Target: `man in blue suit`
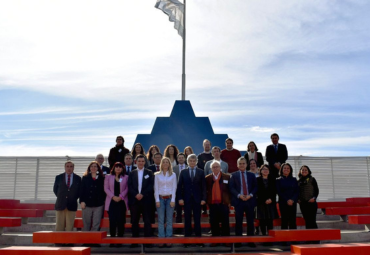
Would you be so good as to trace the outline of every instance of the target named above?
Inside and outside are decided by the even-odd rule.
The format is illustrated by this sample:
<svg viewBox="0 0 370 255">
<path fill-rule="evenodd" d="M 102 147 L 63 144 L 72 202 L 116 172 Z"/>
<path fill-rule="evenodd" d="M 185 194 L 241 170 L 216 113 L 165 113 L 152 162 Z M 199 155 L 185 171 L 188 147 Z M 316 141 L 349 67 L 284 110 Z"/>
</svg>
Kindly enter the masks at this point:
<svg viewBox="0 0 370 255">
<path fill-rule="evenodd" d="M 194 231 L 196 236 L 201 236 L 201 226 L 200 222 L 201 218 L 201 206 L 206 204 L 206 187 L 204 171 L 201 169 L 196 167 L 197 163 L 197 156 L 194 154 L 189 155 L 187 160 L 188 164 L 188 168 L 181 171 L 179 178 L 177 189 L 177 196 L 179 200 L 179 205 L 184 206 L 185 226 L 185 237 L 191 236 L 192 232 L 192 224 L 191 219 L 192 213 L 194 218 Z M 188 243 L 183 246 L 188 248 Z M 198 244 L 202 247 L 204 247 L 204 244 Z"/>
<path fill-rule="evenodd" d="M 254 209 L 256 205 L 257 182 L 256 178 L 254 174 L 246 171 L 247 163 L 245 157 L 241 157 L 237 160 L 237 164 L 239 171 L 232 173 L 229 186 L 231 195 L 231 203 L 235 209 L 235 221 L 236 219 L 235 230 L 236 236 L 242 236 L 243 232 L 243 218 L 244 212 L 246 213 L 247 223 L 247 236 L 254 236 Z M 254 243 L 247 244 L 251 247 L 256 247 Z M 236 247 L 240 247 L 242 244 L 236 244 Z"/>
</svg>

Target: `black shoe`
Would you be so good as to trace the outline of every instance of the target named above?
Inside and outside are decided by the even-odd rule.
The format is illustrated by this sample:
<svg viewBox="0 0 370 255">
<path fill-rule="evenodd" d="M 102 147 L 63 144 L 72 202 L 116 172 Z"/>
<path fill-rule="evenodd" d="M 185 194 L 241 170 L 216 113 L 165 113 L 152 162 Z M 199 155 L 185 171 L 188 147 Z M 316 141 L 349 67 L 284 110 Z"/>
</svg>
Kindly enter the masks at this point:
<svg viewBox="0 0 370 255">
<path fill-rule="evenodd" d="M 256 244 L 252 242 L 253 243 L 248 243 L 247 246 L 252 248 L 256 248 Z"/>
<path fill-rule="evenodd" d="M 235 243 L 234 247 L 237 248 L 243 247 L 242 246 L 242 244 L 240 243 Z"/>
<path fill-rule="evenodd" d="M 66 245 L 59 243 L 55 243 L 54 246 L 57 247 L 63 247 Z"/>
<path fill-rule="evenodd" d="M 122 244 L 116 244 L 116 246 L 117 248 L 122 247 Z"/>
<path fill-rule="evenodd" d="M 189 244 L 184 244 L 183 247 L 185 248 L 187 248 L 191 245 Z"/>
<path fill-rule="evenodd" d="M 153 248 L 153 244 L 145 244 L 145 248 Z"/>
<path fill-rule="evenodd" d="M 200 243 L 196 245 L 200 247 L 202 248 L 206 247 L 205 246 L 203 243 Z"/>
<path fill-rule="evenodd" d="M 203 216 L 204 215 L 207 215 L 208 214 L 207 211 L 202 211 Z"/>
<path fill-rule="evenodd" d="M 63 246 L 67 247 L 72 247 L 76 246 L 72 243 L 68 243 Z"/>
<path fill-rule="evenodd" d="M 132 244 L 131 243 L 130 248 L 136 248 L 140 246 L 137 244 Z"/>
</svg>

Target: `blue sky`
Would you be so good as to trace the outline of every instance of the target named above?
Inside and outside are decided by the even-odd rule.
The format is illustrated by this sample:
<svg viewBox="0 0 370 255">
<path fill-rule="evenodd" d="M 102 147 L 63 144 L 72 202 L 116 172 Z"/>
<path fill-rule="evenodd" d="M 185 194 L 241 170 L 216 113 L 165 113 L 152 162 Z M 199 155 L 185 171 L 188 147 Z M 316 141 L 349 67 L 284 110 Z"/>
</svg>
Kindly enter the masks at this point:
<svg viewBox="0 0 370 255">
<path fill-rule="evenodd" d="M 370 30 L 370 1 L 335 1 L 331 0 L 301 1 L 187 0 L 187 95 L 197 116 L 208 116 L 216 133 L 226 133 L 234 139 L 236 149 L 245 150 L 249 140 L 255 141 L 262 152 L 270 142 L 269 136 L 273 132 L 279 133 L 281 142 L 287 144 L 290 155 L 319 156 L 370 156 L 370 102 L 369 98 Z M 150 133 L 156 116 L 169 116 L 175 100 L 181 99 L 181 38 L 163 13 L 154 8 L 155 0 L 69 1 L 69 0 L 0 1 L 0 156 L 71 156 L 94 155 L 101 152 L 106 155 L 118 134 L 125 137 L 127 147 L 131 148 L 138 133 Z"/>
</svg>

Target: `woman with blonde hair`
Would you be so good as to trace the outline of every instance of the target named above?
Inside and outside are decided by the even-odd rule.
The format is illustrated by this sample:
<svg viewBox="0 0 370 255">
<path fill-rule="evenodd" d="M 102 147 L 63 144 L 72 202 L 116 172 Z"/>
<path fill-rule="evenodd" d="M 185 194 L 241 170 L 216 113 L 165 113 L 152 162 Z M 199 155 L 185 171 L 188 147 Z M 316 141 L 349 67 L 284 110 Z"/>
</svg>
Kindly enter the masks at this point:
<svg viewBox="0 0 370 255">
<path fill-rule="evenodd" d="M 172 223 L 173 215 L 174 211 L 176 194 L 177 184 L 177 180 L 176 176 L 173 172 L 172 166 L 169 158 L 163 157 L 161 161 L 160 167 L 160 171 L 155 173 L 155 187 L 154 185 L 155 193 L 155 198 L 157 210 L 158 218 L 158 237 L 172 237 L 173 232 Z M 166 230 L 164 227 L 165 217 L 166 215 Z M 160 244 L 159 247 L 164 247 L 166 244 Z M 171 243 L 167 243 L 167 247 L 171 247 Z"/>
</svg>

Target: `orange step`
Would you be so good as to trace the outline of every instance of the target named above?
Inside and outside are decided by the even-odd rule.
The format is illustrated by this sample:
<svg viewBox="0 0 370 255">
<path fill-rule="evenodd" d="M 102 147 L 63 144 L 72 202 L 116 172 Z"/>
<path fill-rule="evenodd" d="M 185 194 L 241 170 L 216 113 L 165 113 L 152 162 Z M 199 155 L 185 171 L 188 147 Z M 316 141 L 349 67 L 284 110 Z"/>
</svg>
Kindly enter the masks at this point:
<svg viewBox="0 0 370 255">
<path fill-rule="evenodd" d="M 346 244 L 322 244 L 300 245 L 291 245 L 291 252 L 298 255 L 370 255 L 370 244 L 360 243 L 348 243 Z"/>
<path fill-rule="evenodd" d="M 341 233 L 339 229 L 294 229 L 292 230 L 269 230 L 269 235 L 272 236 L 279 241 L 283 242 L 288 241 L 308 241 L 331 240 L 340 240 L 341 238 Z"/>
<path fill-rule="evenodd" d="M 348 223 L 351 224 L 370 224 L 370 215 L 349 215 L 348 218 Z"/>
<path fill-rule="evenodd" d="M 90 231 L 86 232 L 76 231 L 40 231 L 33 233 L 33 243 L 101 243 L 102 239 L 107 237 L 107 231 Z"/>
<path fill-rule="evenodd" d="M 343 215 L 362 214 L 370 214 L 370 206 L 363 206 L 359 207 L 332 207 L 326 208 L 326 210 L 325 214 L 328 215 Z"/>
<path fill-rule="evenodd" d="M 36 255 L 34 254 L 41 255 L 90 255 L 91 251 L 91 247 L 43 247 L 29 246 L 31 247 L 23 246 L 11 246 L 13 247 L 8 247 L 0 249 L 0 254 L 3 255 Z"/>
</svg>

